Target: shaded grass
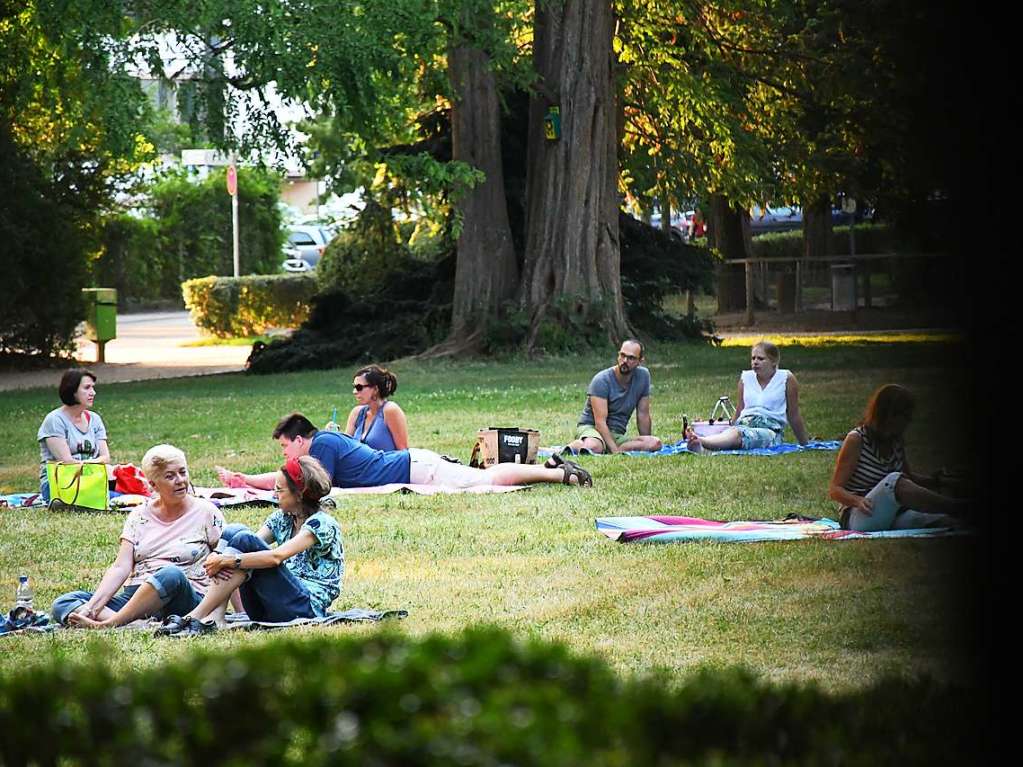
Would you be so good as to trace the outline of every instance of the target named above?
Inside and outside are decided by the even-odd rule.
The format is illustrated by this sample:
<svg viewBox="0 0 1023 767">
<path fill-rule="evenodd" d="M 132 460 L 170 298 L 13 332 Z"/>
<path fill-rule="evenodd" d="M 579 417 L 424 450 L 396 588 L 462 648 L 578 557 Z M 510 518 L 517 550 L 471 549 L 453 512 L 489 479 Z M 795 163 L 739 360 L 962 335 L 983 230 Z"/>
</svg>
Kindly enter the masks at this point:
<svg viewBox="0 0 1023 767">
<path fill-rule="evenodd" d="M 811 453 L 780 457 L 584 458 L 597 483 L 591 492 L 550 485 L 501 496 L 353 497 L 339 509 L 349 567 L 338 607 L 407 608 L 411 616 L 401 626 L 411 634 L 454 630 L 475 622 L 494 623 L 531 636 L 563 640 L 579 650 L 597 652 L 628 673 L 659 667 L 677 676 L 695 664 L 728 665 L 737 661 L 777 679 L 814 679 L 829 687 L 857 687 L 886 672 L 931 673 L 948 678 L 964 674 L 958 632 L 960 603 L 955 586 L 968 542 L 961 540 L 620 546 L 593 532 L 595 516 L 661 513 L 722 519 L 779 518 L 790 512 L 820 517 L 834 512 L 824 493 L 835 454 Z M 350 407 L 350 369 L 260 377 L 236 375 L 98 386 L 97 407 L 109 425 L 114 458 L 138 463 L 145 448 L 166 440 L 187 450 L 196 484 L 212 484 L 214 462 L 254 471 L 275 469 L 281 457 L 269 434 L 278 416 L 297 408 L 322 424 L 336 405 L 341 415 Z M 409 415 L 412 444 L 467 458 L 476 429 L 494 424 L 539 427 L 544 445 L 565 442 L 573 429 L 589 377 L 614 357 L 607 354 L 535 361 L 396 363 L 401 386 L 395 398 Z M 820 438 L 839 438 L 855 423 L 870 392 L 880 383 L 899 380 L 922 394 L 908 445 L 917 468 L 967 465 L 954 417 L 968 385 L 969 349 L 949 342 L 785 347 L 783 361 L 799 378 L 808 429 Z M 31 574 L 41 606 L 69 588 L 94 587 L 113 558 L 123 517 L 115 514 L 75 515 L 2 510 L 0 517 L 0 583 L 13 587 L 19 571 Z M 682 412 L 704 416 L 721 393 L 732 395 L 749 350 L 663 345 L 650 349 L 655 432 L 667 441 L 679 438 Z M 95 638 L 67 631 L 58 636 L 6 639 L 0 670 L 61 657 L 88 657 L 101 652 L 125 667 L 146 666 L 188 652 L 187 645 L 124 632 Z M 33 488 L 36 475 L 35 429 L 56 400 L 54 391 L 0 393 L 0 487 L 6 492 Z M 258 526 L 266 510 L 229 510 L 228 519 Z M 229 634 L 208 640 L 215 647 L 273 639 Z"/>
</svg>

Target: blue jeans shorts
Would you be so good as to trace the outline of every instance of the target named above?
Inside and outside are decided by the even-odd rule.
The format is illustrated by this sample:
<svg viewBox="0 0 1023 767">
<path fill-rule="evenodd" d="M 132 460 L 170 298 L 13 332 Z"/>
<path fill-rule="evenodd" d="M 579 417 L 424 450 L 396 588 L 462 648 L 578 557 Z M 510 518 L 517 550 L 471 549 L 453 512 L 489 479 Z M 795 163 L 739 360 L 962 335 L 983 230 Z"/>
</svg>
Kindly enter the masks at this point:
<svg viewBox="0 0 1023 767">
<path fill-rule="evenodd" d="M 741 416 L 734 426 L 740 434 L 742 449 L 749 449 L 771 447 L 781 444 L 785 427 L 773 419 L 757 415 Z"/>
<path fill-rule="evenodd" d="M 183 572 L 179 567 L 171 565 L 162 568 L 147 578 L 145 582 L 154 588 L 160 596 L 162 606 L 152 617 L 163 618 L 169 615 L 185 615 L 199 604 L 201 598 Z M 87 603 L 93 597 L 94 592 L 74 591 L 59 596 L 52 605 L 51 614 L 55 622 L 66 625 L 67 616 Z M 138 589 L 138 585 L 124 587 L 121 592 L 110 599 L 105 606 L 115 612 L 123 608 Z"/>
</svg>

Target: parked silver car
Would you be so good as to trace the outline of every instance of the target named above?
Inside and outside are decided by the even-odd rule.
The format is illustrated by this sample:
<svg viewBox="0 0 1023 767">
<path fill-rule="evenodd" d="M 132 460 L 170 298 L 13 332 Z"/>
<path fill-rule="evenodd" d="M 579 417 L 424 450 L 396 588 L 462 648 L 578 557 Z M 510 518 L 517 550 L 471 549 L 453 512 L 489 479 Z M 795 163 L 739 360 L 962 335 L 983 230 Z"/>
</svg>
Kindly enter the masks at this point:
<svg viewBox="0 0 1023 767">
<path fill-rule="evenodd" d="M 333 237 L 331 231 L 325 227 L 316 225 L 293 225 L 288 227 L 288 235 L 285 251 L 297 250 L 300 258 L 312 267 L 317 265 L 327 245 Z"/>
</svg>

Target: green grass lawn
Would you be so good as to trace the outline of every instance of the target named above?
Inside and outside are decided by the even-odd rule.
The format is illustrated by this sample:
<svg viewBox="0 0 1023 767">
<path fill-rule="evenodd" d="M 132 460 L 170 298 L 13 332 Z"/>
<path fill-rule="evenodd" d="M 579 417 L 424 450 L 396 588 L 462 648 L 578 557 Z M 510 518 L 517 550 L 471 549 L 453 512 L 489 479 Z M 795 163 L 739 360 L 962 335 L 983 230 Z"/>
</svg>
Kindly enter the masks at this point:
<svg viewBox="0 0 1023 767">
<path fill-rule="evenodd" d="M 502 496 L 364 497 L 339 508 L 349 570 L 336 607 L 406 608 L 410 614 L 398 629 L 417 635 L 481 622 L 500 625 L 519 634 L 561 640 L 580 651 L 600 654 L 625 674 L 658 667 L 677 677 L 699 664 L 743 664 L 773 679 L 814 680 L 829 688 L 859 687 L 886 673 L 928 673 L 951 680 L 964 673 L 959 632 L 962 603 L 956 596 L 967 542 L 962 539 L 825 543 L 618 545 L 595 533 L 594 516 L 634 514 L 677 514 L 729 520 L 779 518 L 790 512 L 819 516 L 835 513 L 824 492 L 836 454 L 819 452 L 774 458 L 715 456 L 583 458 L 596 483 L 592 490 L 547 486 Z M 195 484 L 213 484 L 215 462 L 250 471 L 271 470 L 280 464 L 279 448 L 269 435 L 278 417 L 297 408 L 322 424 L 336 405 L 341 418 L 351 406 L 351 368 L 265 377 L 234 375 L 99 386 L 96 407 L 109 426 L 113 458 L 138 463 L 146 448 L 167 441 L 187 451 Z M 614 359 L 610 347 L 604 354 L 536 361 L 397 363 L 400 386 L 395 398 L 408 414 L 412 444 L 467 458 L 478 427 L 518 425 L 540 429 L 544 445 L 564 443 L 572 432 L 590 375 Z M 917 469 L 968 465 L 957 417 L 968 388 L 968 348 L 952 342 L 784 347 L 782 363 L 799 377 L 806 426 L 818 438 L 839 438 L 855 423 L 871 390 L 887 381 L 906 383 L 921 395 L 909 437 L 909 453 Z M 95 586 L 115 554 L 122 515 L 0 511 L 0 604 L 11 602 L 18 573 L 32 576 L 38 605 L 46 606 L 62 591 Z M 737 374 L 748 362 L 748 349 L 658 344 L 647 352 L 653 380 L 654 431 L 666 441 L 679 439 L 682 413 L 704 417 L 720 394 L 734 395 Z M 226 648 L 275 638 L 230 632 L 199 642 L 173 642 L 130 631 L 93 635 L 68 630 L 53 636 L 3 639 L 0 672 L 61 658 L 103 657 L 124 668 L 144 667 L 190 652 L 197 644 Z M 37 484 L 36 428 L 58 400 L 54 389 L 0 393 L 0 491 L 32 490 Z M 227 520 L 259 525 L 265 509 L 228 510 Z M 311 635 L 376 631 L 372 627 L 306 631 Z"/>
</svg>

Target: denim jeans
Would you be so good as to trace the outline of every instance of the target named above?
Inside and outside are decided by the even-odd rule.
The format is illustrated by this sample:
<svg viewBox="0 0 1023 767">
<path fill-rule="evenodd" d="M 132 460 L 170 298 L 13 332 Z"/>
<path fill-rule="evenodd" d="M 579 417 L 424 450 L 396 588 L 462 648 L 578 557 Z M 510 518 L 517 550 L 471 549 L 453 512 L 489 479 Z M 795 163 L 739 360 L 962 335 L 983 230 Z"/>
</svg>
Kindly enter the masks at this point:
<svg viewBox="0 0 1023 767">
<path fill-rule="evenodd" d="M 298 578 L 285 564 L 272 568 L 249 569 L 249 578 L 239 588 L 242 603 L 249 618 L 254 621 L 285 622 L 297 618 L 311 618 L 316 617 L 312 607 L 310 595 Z M 229 555 L 270 550 L 269 546 L 260 538 L 242 525 L 232 524 L 225 527 L 222 538 L 226 543 L 223 553 Z"/>
<path fill-rule="evenodd" d="M 850 509 L 848 519 L 848 529 L 864 532 L 870 532 L 893 529 L 917 529 L 955 526 L 955 521 L 947 515 L 921 512 L 901 507 L 896 496 L 896 486 L 902 476 L 902 472 L 891 472 L 864 496 L 872 502 L 872 510 L 869 516 L 857 509 Z"/>
<path fill-rule="evenodd" d="M 185 615 L 197 606 L 201 599 L 181 569 L 176 566 L 168 565 L 147 578 L 145 582 L 156 590 L 162 602 L 162 607 L 154 613 L 154 617 L 161 618 L 171 615 Z M 67 616 L 88 602 L 93 597 L 94 592 L 74 591 L 59 596 L 52 605 L 51 614 L 55 622 L 65 625 Z M 132 597 L 139 586 L 133 585 L 124 588 L 121 592 L 110 599 L 105 606 L 115 612 L 120 611 Z"/>
</svg>

